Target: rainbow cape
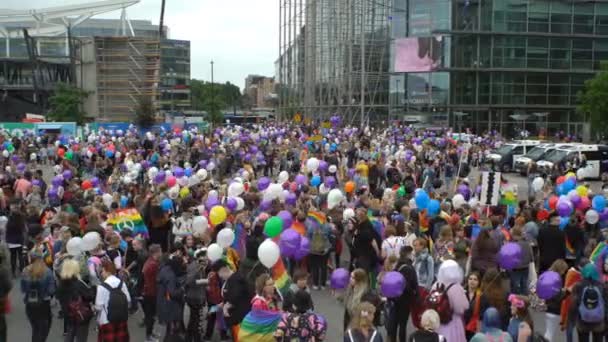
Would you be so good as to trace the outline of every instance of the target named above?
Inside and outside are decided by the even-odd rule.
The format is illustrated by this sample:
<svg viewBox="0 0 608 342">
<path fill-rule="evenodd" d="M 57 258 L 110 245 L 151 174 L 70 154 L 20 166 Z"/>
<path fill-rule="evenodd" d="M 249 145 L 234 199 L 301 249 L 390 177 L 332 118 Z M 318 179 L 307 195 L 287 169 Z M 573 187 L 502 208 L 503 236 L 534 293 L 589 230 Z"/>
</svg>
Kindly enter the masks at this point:
<svg viewBox="0 0 608 342">
<path fill-rule="evenodd" d="M 277 326 L 281 318 L 281 312 L 258 310 L 251 310 L 245 317 L 240 325 L 237 341 L 248 342 L 275 342 L 274 334 L 277 328 Z"/>
<path fill-rule="evenodd" d="M 596 262 L 600 257 L 606 249 L 607 245 L 603 240 L 602 242 L 598 243 L 598 244 L 591 254 L 590 256 L 590 260 L 593 262 Z"/>
<path fill-rule="evenodd" d="M 106 222 L 112 225 L 116 231 L 120 232 L 124 229 L 127 228 L 131 229 L 135 236 L 140 235 L 145 238 L 149 238 L 149 233 L 141 215 L 137 209 L 131 208 L 126 209 L 121 209 L 109 214 L 109 216 Z"/>
</svg>

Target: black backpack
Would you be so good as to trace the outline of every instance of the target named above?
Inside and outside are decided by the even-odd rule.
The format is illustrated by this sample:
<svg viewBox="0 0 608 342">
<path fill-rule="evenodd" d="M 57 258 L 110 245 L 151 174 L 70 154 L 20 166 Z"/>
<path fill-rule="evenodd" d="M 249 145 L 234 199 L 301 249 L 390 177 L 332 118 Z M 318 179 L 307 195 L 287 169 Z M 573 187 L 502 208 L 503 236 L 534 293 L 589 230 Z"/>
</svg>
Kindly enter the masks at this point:
<svg viewBox="0 0 608 342">
<path fill-rule="evenodd" d="M 128 320 L 129 310 L 129 305 L 128 300 L 126 294 L 122 290 L 123 283 L 121 279 L 119 285 L 115 288 L 113 288 L 105 282 L 101 285 L 109 291 L 109 299 L 107 309 L 107 318 L 110 323 L 126 322 Z"/>
</svg>

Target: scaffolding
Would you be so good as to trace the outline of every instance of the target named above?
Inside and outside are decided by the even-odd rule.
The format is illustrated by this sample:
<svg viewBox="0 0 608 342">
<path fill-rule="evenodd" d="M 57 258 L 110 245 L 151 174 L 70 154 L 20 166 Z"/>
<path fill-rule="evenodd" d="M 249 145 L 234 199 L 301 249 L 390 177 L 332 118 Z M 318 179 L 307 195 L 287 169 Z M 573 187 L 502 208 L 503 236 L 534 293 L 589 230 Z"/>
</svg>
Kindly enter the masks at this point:
<svg viewBox="0 0 608 342">
<path fill-rule="evenodd" d="M 128 37 L 96 37 L 95 41 L 97 72 L 97 83 L 100 120 L 107 121 L 124 120 L 133 121 L 141 97 L 150 97 L 155 109 L 158 109 L 158 102 L 159 94 L 158 89 L 160 65 L 160 50 L 159 39 Z"/>
<path fill-rule="evenodd" d="M 278 73 L 279 83 L 279 114 L 281 119 L 286 120 L 299 111 L 306 119 L 317 120 L 324 120 L 333 115 L 341 115 L 345 121 L 363 125 L 373 121 L 385 120 L 388 116 L 389 103 L 388 96 L 390 50 L 390 0 L 280 0 Z"/>
</svg>

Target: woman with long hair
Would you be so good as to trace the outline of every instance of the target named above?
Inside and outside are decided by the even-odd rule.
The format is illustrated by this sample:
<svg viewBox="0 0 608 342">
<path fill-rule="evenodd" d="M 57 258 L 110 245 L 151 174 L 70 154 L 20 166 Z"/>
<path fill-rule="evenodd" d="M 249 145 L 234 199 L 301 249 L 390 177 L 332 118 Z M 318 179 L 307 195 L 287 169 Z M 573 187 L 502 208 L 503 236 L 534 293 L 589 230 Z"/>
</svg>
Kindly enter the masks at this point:
<svg viewBox="0 0 608 342">
<path fill-rule="evenodd" d="M 252 300 L 252 309 L 260 310 L 275 311 L 280 311 L 279 302 L 276 295 L 276 291 L 274 281 L 270 275 L 265 273 L 257 277 L 255 284 L 256 296 Z"/>
<path fill-rule="evenodd" d="M 37 249 L 33 249 L 30 253 L 31 264 L 24 269 L 23 276 L 21 280 L 21 290 L 24 296 L 24 300 L 26 313 L 32 329 L 32 342 L 42 342 L 46 341 L 52 324 L 52 315 L 50 302 L 55 292 L 55 282 L 52 272 L 47 266 L 45 262 L 43 253 Z"/>
<path fill-rule="evenodd" d="M 352 320 L 349 325 L 349 329 L 345 333 L 344 342 L 382 342 L 383 340 L 380 332 L 378 332 L 374 326 L 374 319 L 376 312 L 376 307 L 372 304 L 368 302 L 361 302 L 356 307 L 353 313 Z"/>
<path fill-rule="evenodd" d="M 370 291 L 369 284 L 368 276 L 365 270 L 359 268 L 353 271 L 350 276 L 350 281 L 344 299 L 345 308 L 344 319 L 344 325 L 345 329 L 348 327 L 355 312 L 358 306 L 361 302 L 364 295 Z"/>
<path fill-rule="evenodd" d="M 508 297 L 508 301 L 510 304 L 510 308 L 511 318 L 509 322 L 507 330 L 513 341 L 528 341 L 528 338 L 532 336 L 533 332 L 533 325 L 529 310 L 529 303 L 526 298 L 521 296 L 512 294 Z"/>
<path fill-rule="evenodd" d="M 506 327 L 509 315 L 507 297 L 507 293 L 502 284 L 502 278 L 498 270 L 494 268 L 491 268 L 483 275 L 481 283 L 482 303 L 487 303 L 488 307 L 493 307 L 497 309 L 503 322 L 502 327 Z"/>
<path fill-rule="evenodd" d="M 499 250 L 498 243 L 491 237 L 490 230 L 486 228 L 487 229 L 482 229 L 479 235 L 473 244 L 471 250 L 471 266 L 472 270 L 479 271 L 482 276 L 483 276 L 485 272 L 492 268 L 496 267 L 496 256 Z"/>
<path fill-rule="evenodd" d="M 64 309 L 64 319 L 67 327 L 66 331 L 65 342 L 86 342 L 88 337 L 89 324 L 93 314 L 91 307 L 94 297 L 93 291 L 81 278 L 81 268 L 79 262 L 73 259 L 68 259 L 63 262 L 60 272 L 60 277 L 57 290 L 57 297 Z"/>
<path fill-rule="evenodd" d="M 566 292 L 562 288 L 559 293 L 552 298 L 546 301 L 547 309 L 545 313 L 545 329 L 544 338 L 550 341 L 554 340 L 555 334 L 559 331 L 560 323 L 560 318 L 561 304 Z M 562 279 L 562 284 L 569 267 L 564 259 L 559 259 L 554 261 L 549 270 L 558 273 Z"/>
<path fill-rule="evenodd" d="M 25 240 L 25 217 L 19 210 L 16 205 L 11 205 L 11 209 L 6 226 L 6 242 L 10 251 L 11 267 L 13 277 L 16 277 L 17 263 L 19 264 L 19 271 L 22 271 L 24 266 L 23 253 L 23 248 Z"/>
<path fill-rule="evenodd" d="M 467 278 L 466 289 L 466 293 L 469 304 L 469 309 L 466 310 L 464 315 L 465 329 L 467 340 L 470 340 L 476 333 L 480 331 L 481 325 L 481 321 L 483 310 L 482 306 L 481 277 L 479 272 L 473 271 Z"/>
</svg>

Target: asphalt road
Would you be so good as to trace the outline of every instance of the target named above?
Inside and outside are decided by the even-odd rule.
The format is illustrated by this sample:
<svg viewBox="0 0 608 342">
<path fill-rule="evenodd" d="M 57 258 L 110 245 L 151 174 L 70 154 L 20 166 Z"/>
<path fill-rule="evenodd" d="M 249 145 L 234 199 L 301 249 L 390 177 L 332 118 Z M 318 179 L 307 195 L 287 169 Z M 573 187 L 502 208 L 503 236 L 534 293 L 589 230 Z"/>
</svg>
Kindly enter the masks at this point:
<svg viewBox="0 0 608 342">
<path fill-rule="evenodd" d="M 330 294 L 329 289 L 325 291 L 312 291 L 313 298 L 316 310 L 326 317 L 329 325 L 326 341 L 335 342 L 343 340 L 343 306 Z M 8 342 L 16 341 L 23 342 L 31 340 L 31 329 L 28 321 L 26 317 L 21 293 L 18 286 L 18 281 L 16 281 L 14 289 L 11 291 L 12 311 L 7 317 L 8 329 Z M 144 340 L 144 329 L 138 326 L 143 316 L 140 310 L 129 319 L 129 329 L 131 336 L 131 341 L 139 342 Z M 63 325 L 63 321 L 57 318 L 58 307 L 56 305 L 53 310 L 54 314 L 54 318 L 48 342 L 63 341 L 62 333 Z M 507 176 L 508 180 L 518 185 L 520 199 L 524 199 L 527 192 L 527 181 L 525 178 L 512 174 Z M 543 333 L 545 325 L 544 322 L 544 317 L 542 313 L 533 313 L 536 331 Z M 98 339 L 92 323 L 88 341 L 92 342 Z M 590 182 L 594 192 L 599 194 L 600 188 L 600 182 Z M 558 338 L 554 341 L 565 341 L 564 334 L 558 334 Z M 157 326 L 156 330 L 159 332 L 164 332 L 164 327 Z M 407 331 L 413 331 L 411 324 Z M 220 341 L 216 335 L 214 341 Z M 475 174 L 473 174 L 471 179 L 475 179 Z"/>
</svg>

